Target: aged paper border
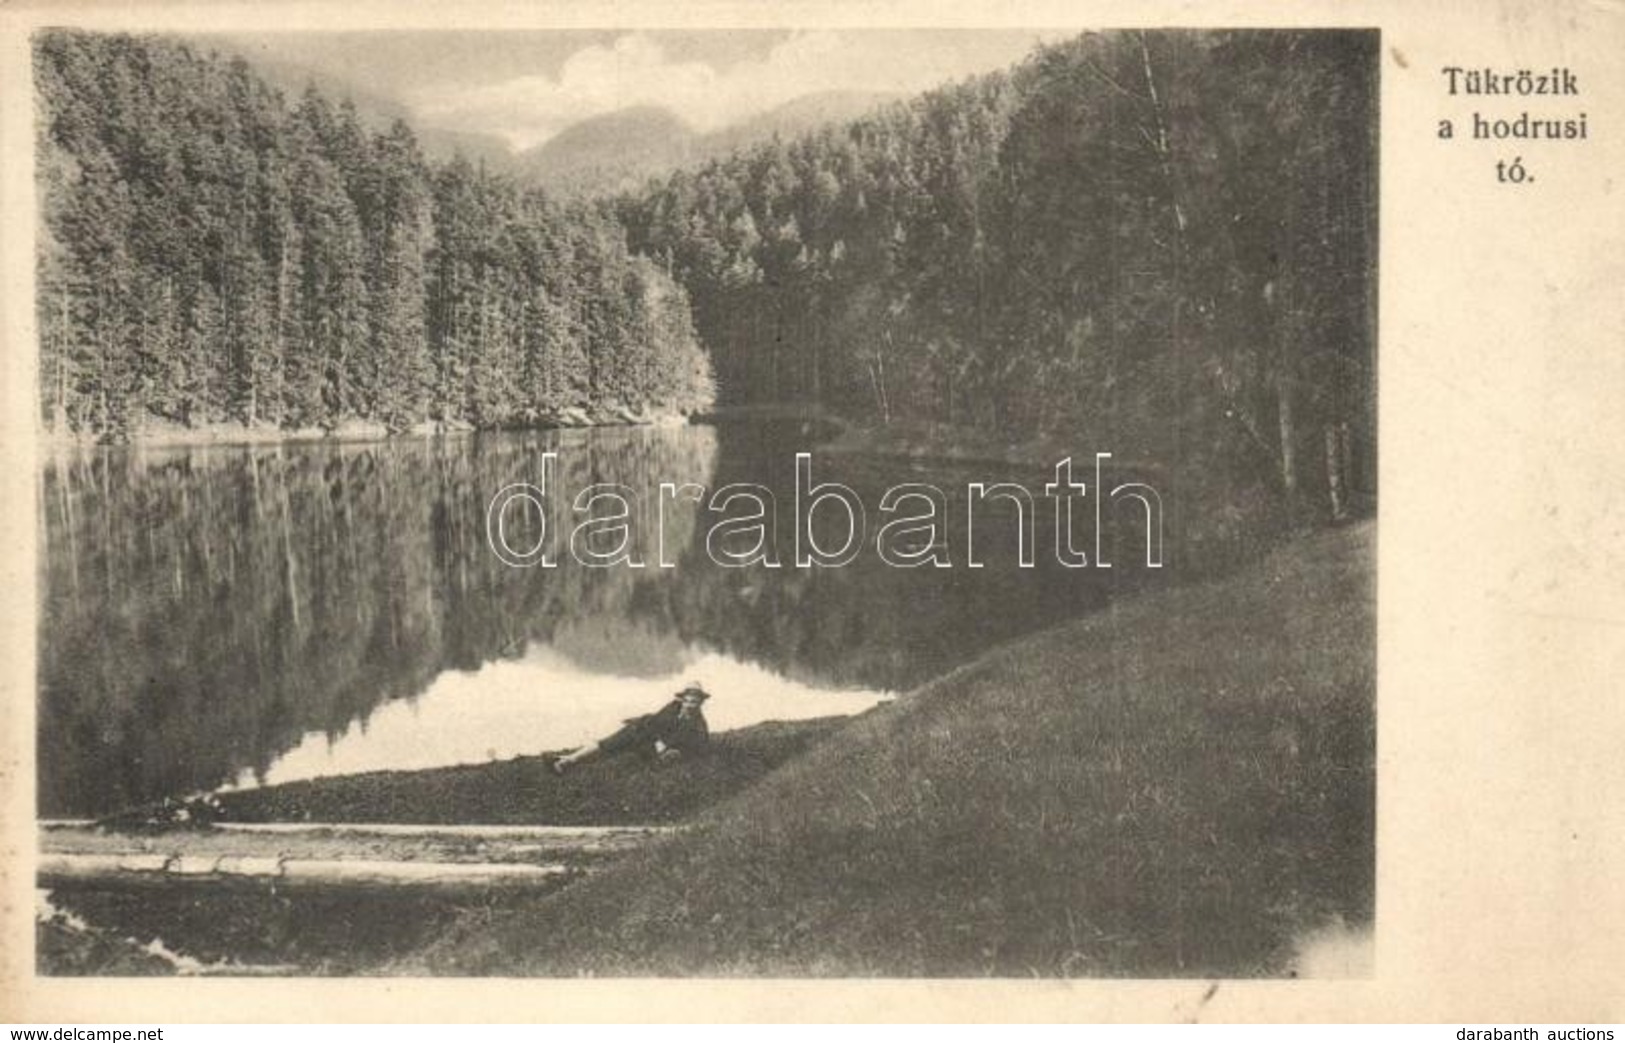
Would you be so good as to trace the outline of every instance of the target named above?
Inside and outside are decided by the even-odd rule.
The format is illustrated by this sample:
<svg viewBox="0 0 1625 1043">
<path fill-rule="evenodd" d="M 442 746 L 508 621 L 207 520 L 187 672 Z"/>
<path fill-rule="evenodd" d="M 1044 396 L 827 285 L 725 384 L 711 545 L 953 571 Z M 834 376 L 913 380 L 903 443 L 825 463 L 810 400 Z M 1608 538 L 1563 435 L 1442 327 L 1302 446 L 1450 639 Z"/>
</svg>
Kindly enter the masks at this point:
<svg viewBox="0 0 1625 1043">
<path fill-rule="evenodd" d="M 357 0 L 340 3 L 36 3 L 0 7 L 0 185 L 4 192 L 0 448 L 6 467 L 0 685 L 4 829 L 0 836 L 0 1021 L 119 1021 L 1084 1020 L 1575 1022 L 1625 1021 L 1625 712 L 1625 459 L 1625 61 L 1625 9 L 1615 0 L 1465 0 L 1431 9 L 1399 2 L 1169 2 L 905 0 L 894 2 L 684 2 L 391 4 Z M 716 981 L 43 979 L 33 975 L 35 552 L 32 114 L 27 37 L 33 27 L 52 24 L 135 30 L 439 27 L 958 27 L 1371 26 L 1382 29 L 1379 638 L 1379 884 L 1374 977 L 1348 982 L 1226 982 L 1208 997 L 1209 982 Z M 1467 117 L 1473 99 L 1446 97 L 1439 69 L 1449 64 L 1517 69 L 1571 65 L 1585 92 L 1570 106 L 1588 112 L 1590 141 L 1519 146 L 1435 140 L 1436 120 Z M 1492 161 L 1520 154 L 1539 180 L 1520 189 L 1495 184 Z M 1495 98 L 1508 116 L 1523 106 Z"/>
</svg>

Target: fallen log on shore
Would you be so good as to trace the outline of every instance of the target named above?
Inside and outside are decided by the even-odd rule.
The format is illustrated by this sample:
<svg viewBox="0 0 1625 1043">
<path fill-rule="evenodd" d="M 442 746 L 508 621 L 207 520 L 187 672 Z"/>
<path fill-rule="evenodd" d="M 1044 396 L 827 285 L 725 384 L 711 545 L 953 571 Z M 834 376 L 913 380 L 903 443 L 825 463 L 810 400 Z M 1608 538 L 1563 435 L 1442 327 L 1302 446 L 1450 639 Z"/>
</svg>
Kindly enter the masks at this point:
<svg viewBox="0 0 1625 1043">
<path fill-rule="evenodd" d="M 134 888 L 191 884 L 273 886 L 280 888 L 396 888 L 455 891 L 560 885 L 609 859 L 671 831 L 655 827 L 582 827 L 400 824 L 396 823 L 220 823 L 207 827 L 136 833 L 105 829 L 89 822 L 41 822 L 37 883 L 42 888 Z"/>
<path fill-rule="evenodd" d="M 234 855 L 204 856 L 141 854 L 80 854 L 42 853 L 36 869 L 37 886 L 47 889 L 172 887 L 178 885 L 271 885 L 278 888 L 406 888 L 442 891 L 474 891 L 500 888 L 556 886 L 582 874 L 583 870 L 560 864 L 393 861 L 365 859 L 283 859 Z"/>
<path fill-rule="evenodd" d="M 293 836 L 374 836 L 420 838 L 450 838 L 484 840 L 521 840 L 550 841 L 563 845 L 604 843 L 618 840 L 641 839 L 671 831 L 676 827 L 664 825 L 619 825 L 597 826 L 564 825 L 399 823 L 395 822 L 217 821 L 199 829 L 177 830 L 159 834 L 173 837 L 206 835 L 212 832 Z M 119 835 L 116 829 L 90 819 L 48 819 L 37 822 L 40 828 L 56 838 L 76 835 Z"/>
</svg>

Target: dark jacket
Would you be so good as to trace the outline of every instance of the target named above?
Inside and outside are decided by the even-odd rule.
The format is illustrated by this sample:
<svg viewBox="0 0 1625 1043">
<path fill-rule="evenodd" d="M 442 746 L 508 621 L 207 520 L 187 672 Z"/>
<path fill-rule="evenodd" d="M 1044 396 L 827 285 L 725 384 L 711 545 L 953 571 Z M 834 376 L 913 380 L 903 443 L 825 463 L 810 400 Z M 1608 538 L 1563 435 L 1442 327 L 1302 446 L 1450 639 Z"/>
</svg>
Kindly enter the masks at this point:
<svg viewBox="0 0 1625 1043">
<path fill-rule="evenodd" d="M 607 754 L 633 749 L 649 757 L 657 754 L 656 743 L 663 743 L 665 748 L 679 750 L 686 754 L 700 753 L 708 748 L 710 741 L 709 729 L 702 712 L 697 709 L 684 719 L 680 714 L 682 705 L 680 700 L 673 700 L 657 712 L 627 719 L 617 732 L 600 742 L 600 749 Z"/>
</svg>

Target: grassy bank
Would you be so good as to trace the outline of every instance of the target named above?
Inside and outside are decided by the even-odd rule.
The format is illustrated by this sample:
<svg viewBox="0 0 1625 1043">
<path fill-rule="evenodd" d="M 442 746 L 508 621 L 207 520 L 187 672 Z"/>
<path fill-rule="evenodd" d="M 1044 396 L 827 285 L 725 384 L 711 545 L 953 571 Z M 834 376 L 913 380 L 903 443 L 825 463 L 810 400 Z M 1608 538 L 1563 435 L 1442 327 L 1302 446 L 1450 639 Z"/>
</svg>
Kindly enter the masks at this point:
<svg viewBox="0 0 1625 1043">
<path fill-rule="evenodd" d="M 1304 537 L 1226 580 L 1123 599 L 1107 611 L 1010 645 L 861 719 L 701 818 L 697 829 L 643 849 L 613 868 L 554 895 L 523 902 L 500 917 L 468 915 L 394 968 L 405 973 L 1176 976 L 1286 973 L 1298 938 L 1333 924 L 1368 925 L 1374 906 L 1374 528 L 1366 525 Z"/>
<path fill-rule="evenodd" d="M 51 975 L 238 973 L 366 974 L 425 946 L 458 922 L 496 922 L 523 911 L 536 896 L 507 892 L 456 900 L 406 889 L 286 895 L 270 882 L 233 887 L 80 888 L 52 893 L 56 909 L 36 925 L 39 973 Z M 374 772 L 222 794 L 209 813 L 227 821 L 598 825 L 679 823 L 741 792 L 840 730 L 849 719 L 835 717 L 795 722 L 769 722 L 716 735 L 712 756 L 652 764 L 631 756 L 583 764 L 562 779 L 549 773 L 540 757 L 414 772 Z M 184 824 L 172 818 L 179 806 L 154 806 L 104 820 L 105 832 L 77 838 L 76 850 L 145 851 L 301 857 L 565 862 L 595 869 L 623 856 L 624 844 L 558 853 L 537 842 L 505 848 L 487 840 L 260 836 L 210 831 L 193 806 Z"/>
<path fill-rule="evenodd" d="M 552 775 L 539 755 L 491 763 L 412 771 L 383 771 L 317 779 L 218 794 L 209 816 L 233 822 L 283 822 L 574 825 L 634 825 L 679 823 L 745 789 L 840 728 L 847 718 L 832 717 L 790 722 L 770 722 L 717 734 L 710 756 L 651 763 L 631 756 L 586 763 L 562 777 Z M 162 808 L 145 808 L 104 820 L 108 826 L 133 828 L 168 825 Z"/>
</svg>

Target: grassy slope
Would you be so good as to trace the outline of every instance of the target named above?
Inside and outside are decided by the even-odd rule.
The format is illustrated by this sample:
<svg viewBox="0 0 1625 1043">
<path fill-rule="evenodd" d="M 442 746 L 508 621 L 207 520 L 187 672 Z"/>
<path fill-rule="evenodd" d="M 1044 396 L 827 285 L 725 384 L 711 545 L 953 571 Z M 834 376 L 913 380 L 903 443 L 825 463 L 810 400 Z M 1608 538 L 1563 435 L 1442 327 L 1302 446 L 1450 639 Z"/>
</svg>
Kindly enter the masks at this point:
<svg viewBox="0 0 1625 1043">
<path fill-rule="evenodd" d="M 703 818 L 703 829 L 645 849 L 612 870 L 497 919 L 469 918 L 397 969 L 472 973 L 613 974 L 1242 975 L 1284 972 L 1295 936 L 1328 923 L 1369 923 L 1374 902 L 1374 529 L 1369 525 L 1303 538 L 1229 580 L 1122 600 L 1114 609 L 1012 644 L 865 717 Z"/>
</svg>

